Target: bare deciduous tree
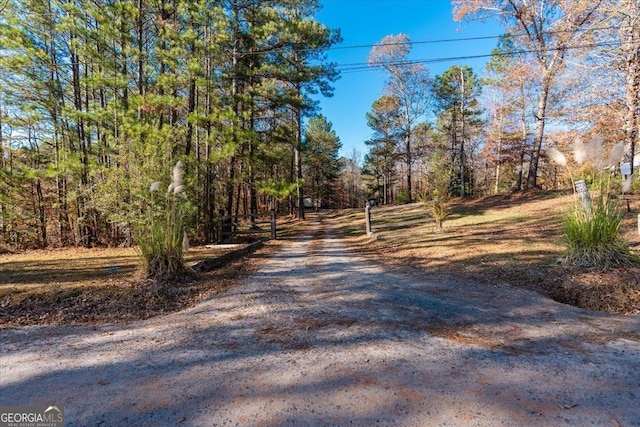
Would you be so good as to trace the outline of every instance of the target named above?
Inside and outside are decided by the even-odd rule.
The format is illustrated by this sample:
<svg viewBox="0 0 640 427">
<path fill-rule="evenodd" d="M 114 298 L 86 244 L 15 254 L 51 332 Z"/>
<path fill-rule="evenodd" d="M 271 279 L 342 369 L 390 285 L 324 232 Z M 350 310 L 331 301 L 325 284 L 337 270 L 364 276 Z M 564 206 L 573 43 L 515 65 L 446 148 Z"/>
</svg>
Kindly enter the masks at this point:
<svg viewBox="0 0 640 427">
<path fill-rule="evenodd" d="M 603 0 L 590 1 L 584 0 L 562 0 L 550 2 L 545 0 L 453 0 L 455 20 L 472 19 L 484 19 L 495 15 L 505 26 L 508 31 L 522 36 L 517 39 L 526 49 L 533 58 L 538 68 L 538 79 L 539 91 L 534 115 L 535 123 L 535 133 L 526 188 L 533 188 L 537 186 L 538 163 L 544 138 L 547 119 L 547 109 L 551 94 L 556 84 L 556 79 L 560 71 L 565 67 L 568 54 L 572 49 L 584 47 L 581 43 L 587 29 L 599 24 L 598 10 L 604 2 Z"/>
<path fill-rule="evenodd" d="M 412 166 L 414 159 L 414 154 L 412 144 L 413 132 L 416 126 L 428 111 L 432 101 L 432 81 L 430 77 L 428 68 L 421 64 L 413 63 L 407 59 L 410 49 L 410 39 L 406 34 L 386 36 L 372 48 L 368 60 L 370 66 L 383 68 L 387 76 L 385 87 L 385 92 L 396 97 L 399 102 L 400 120 L 399 127 L 402 131 L 403 145 L 403 155 L 406 166 L 406 175 L 408 202 L 412 202 Z"/>
</svg>

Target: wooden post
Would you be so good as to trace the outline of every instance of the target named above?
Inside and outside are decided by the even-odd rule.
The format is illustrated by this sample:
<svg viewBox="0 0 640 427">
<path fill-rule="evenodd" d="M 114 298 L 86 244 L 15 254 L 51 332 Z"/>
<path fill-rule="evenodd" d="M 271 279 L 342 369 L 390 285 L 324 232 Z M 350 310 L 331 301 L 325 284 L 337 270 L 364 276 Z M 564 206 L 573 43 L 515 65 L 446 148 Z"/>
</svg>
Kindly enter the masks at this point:
<svg viewBox="0 0 640 427">
<path fill-rule="evenodd" d="M 366 232 L 367 236 L 371 236 L 371 217 L 370 206 L 368 202 L 367 203 L 365 209 Z"/>
<path fill-rule="evenodd" d="M 223 239 L 222 232 L 222 223 L 224 219 L 225 210 L 219 210 L 218 214 L 219 214 L 217 221 L 216 230 L 217 228 L 217 239 L 216 239 L 218 244 L 222 243 Z"/>
<path fill-rule="evenodd" d="M 277 240 L 276 225 L 276 214 L 275 210 L 271 210 L 271 239 L 273 240 Z"/>
<path fill-rule="evenodd" d="M 582 205 L 584 211 L 590 214 L 592 210 L 592 204 L 586 182 L 583 180 L 579 180 L 574 183 L 575 190 L 578 194 L 580 198 Z"/>
</svg>

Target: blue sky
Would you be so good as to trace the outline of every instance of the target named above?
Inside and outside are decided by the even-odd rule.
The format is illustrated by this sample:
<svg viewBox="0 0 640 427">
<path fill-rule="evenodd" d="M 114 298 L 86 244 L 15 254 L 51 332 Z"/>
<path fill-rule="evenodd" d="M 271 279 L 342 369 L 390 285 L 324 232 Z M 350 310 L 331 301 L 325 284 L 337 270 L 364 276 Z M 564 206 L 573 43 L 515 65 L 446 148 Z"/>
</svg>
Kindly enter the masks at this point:
<svg viewBox="0 0 640 427">
<path fill-rule="evenodd" d="M 338 64 L 365 64 L 371 47 L 345 49 L 341 47 L 368 45 L 376 44 L 386 35 L 404 33 L 415 43 L 408 58 L 415 60 L 427 60 L 489 54 L 496 44 L 498 39 L 471 40 L 441 43 L 420 43 L 436 40 L 497 36 L 503 32 L 495 22 L 458 23 L 453 20 L 451 2 L 447 0 L 321 0 L 323 8 L 316 16 L 317 20 L 330 28 L 340 28 L 343 42 L 327 52 L 329 60 Z M 363 156 L 368 151 L 364 141 L 371 137 L 372 131 L 367 127 L 365 115 L 373 103 L 382 93 L 384 78 L 380 71 L 367 70 L 342 74 L 340 79 L 334 84 L 335 92 L 333 98 L 320 98 L 321 113 L 332 123 L 343 145 L 341 154 L 349 157 L 354 147 Z M 470 65 L 481 76 L 484 72 L 484 65 L 488 59 L 473 59 L 475 60 L 445 61 L 427 64 L 433 78 L 453 65 Z"/>
</svg>

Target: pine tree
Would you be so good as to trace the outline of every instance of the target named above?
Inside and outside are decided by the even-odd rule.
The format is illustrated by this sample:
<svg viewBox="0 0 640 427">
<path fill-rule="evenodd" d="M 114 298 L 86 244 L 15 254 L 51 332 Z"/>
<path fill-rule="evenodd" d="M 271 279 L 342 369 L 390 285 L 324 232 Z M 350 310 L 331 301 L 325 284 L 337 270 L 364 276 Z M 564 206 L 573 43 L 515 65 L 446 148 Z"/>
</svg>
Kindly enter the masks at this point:
<svg viewBox="0 0 640 427">
<path fill-rule="evenodd" d="M 434 88 L 439 115 L 439 123 L 442 131 L 449 136 L 451 161 L 450 166 L 452 171 L 457 169 L 459 180 L 455 179 L 455 174 L 451 174 L 450 192 L 452 192 L 457 180 L 459 186 L 459 194 L 463 199 L 466 195 L 471 176 L 469 166 L 469 160 L 473 153 L 473 137 L 478 131 L 482 123 L 480 119 L 481 110 L 479 106 L 479 98 L 481 91 L 481 85 L 473 70 L 469 67 L 452 66 L 441 75 L 436 76 Z"/>
</svg>

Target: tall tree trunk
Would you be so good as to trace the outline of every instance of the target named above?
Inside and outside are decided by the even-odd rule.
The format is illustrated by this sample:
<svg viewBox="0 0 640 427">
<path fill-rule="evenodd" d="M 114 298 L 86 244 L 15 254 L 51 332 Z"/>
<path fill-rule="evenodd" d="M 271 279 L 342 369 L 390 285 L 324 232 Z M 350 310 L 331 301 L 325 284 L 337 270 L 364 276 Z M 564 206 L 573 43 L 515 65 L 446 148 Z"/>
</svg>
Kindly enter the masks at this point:
<svg viewBox="0 0 640 427">
<path fill-rule="evenodd" d="M 303 220 L 305 219 L 304 196 L 301 184 L 302 176 L 302 163 L 301 148 L 299 143 L 297 142 L 294 151 L 295 174 L 297 185 L 296 189 L 297 211 L 297 215 L 298 219 Z"/>
<path fill-rule="evenodd" d="M 519 165 L 518 176 L 516 184 L 516 191 L 521 191 L 523 188 L 524 164 L 524 159 L 526 154 L 527 144 L 528 129 L 527 118 L 526 100 L 524 86 L 520 85 L 520 91 L 521 103 L 522 107 L 520 111 L 520 118 L 522 126 L 522 132 L 520 148 L 519 155 Z"/>
<path fill-rule="evenodd" d="M 232 215 L 233 210 L 234 192 L 234 187 L 236 160 L 235 151 L 239 142 L 238 137 L 241 125 L 241 109 L 239 97 L 240 91 L 240 64 L 239 59 L 241 43 L 240 34 L 240 25 L 239 6 L 237 1 L 233 1 L 232 7 L 233 9 L 233 39 L 232 64 L 232 96 L 233 108 L 235 115 L 233 124 L 234 128 L 233 135 L 234 153 L 230 158 L 227 172 L 226 193 L 227 200 L 226 203 L 226 209 L 227 215 Z"/>
<path fill-rule="evenodd" d="M 546 113 L 550 88 L 550 78 L 548 74 L 543 77 L 540 96 L 538 100 L 537 110 L 535 118 L 536 122 L 536 127 L 534 141 L 532 149 L 528 175 L 525 187 L 525 190 L 534 189 L 537 187 L 537 183 L 538 165 L 544 137 L 544 133 L 546 121 Z"/>
<path fill-rule="evenodd" d="M 460 178 L 461 184 L 460 195 L 461 199 L 466 197 L 465 172 L 465 141 L 466 137 L 465 102 L 465 86 L 464 69 L 460 67 L 460 75 L 461 101 L 460 105 L 461 123 L 461 131 L 460 154 Z"/>
<path fill-rule="evenodd" d="M 406 155 L 407 179 L 407 192 L 408 200 L 407 198 L 408 203 L 412 203 L 413 200 L 412 195 L 412 165 L 413 161 L 412 157 L 411 138 L 411 133 L 409 129 L 408 130 L 405 143 Z"/>
<path fill-rule="evenodd" d="M 189 81 L 188 105 L 187 112 L 187 118 L 195 111 L 196 103 L 196 79 L 192 76 Z M 190 155 L 192 148 L 192 142 L 194 129 L 194 125 L 191 120 L 187 120 L 187 130 L 185 140 L 185 148 L 184 152 L 186 156 Z"/>
<path fill-rule="evenodd" d="M 626 112 L 624 120 L 625 150 L 625 160 L 631 164 L 631 173 L 633 176 L 634 164 L 634 156 L 636 143 L 640 137 L 640 26 L 638 20 L 640 17 L 640 4 L 635 0 L 625 0 L 624 7 L 624 18 L 622 28 L 623 35 L 622 46 L 625 52 L 625 98 Z"/>
<path fill-rule="evenodd" d="M 88 135 L 85 128 L 85 120 L 79 116 L 75 125 L 76 135 L 80 152 L 81 166 L 79 192 L 77 199 L 78 225 L 78 231 L 81 244 L 89 248 L 92 244 L 93 231 L 90 225 L 84 192 L 88 188 L 89 178 L 89 148 Z M 72 77 L 72 84 L 74 100 L 74 107 L 77 112 L 82 113 L 84 108 L 81 81 L 80 59 L 79 55 L 73 46 L 78 42 L 78 38 L 72 30 L 69 35 L 71 42 L 70 44 L 71 48 L 70 53 Z"/>
<path fill-rule="evenodd" d="M 1 170 L 5 170 L 5 165 L 6 161 L 4 147 L 3 126 L 4 117 L 3 115 L 4 113 L 2 105 L 0 105 L 0 168 Z"/>
<path fill-rule="evenodd" d="M 455 169 L 456 154 L 457 140 L 456 119 L 455 115 L 452 115 L 452 120 L 450 132 L 451 140 L 451 146 L 450 153 L 451 151 L 449 178 L 449 192 L 452 196 L 455 188 L 455 176 L 456 178 Z"/>
<path fill-rule="evenodd" d="M 146 92 L 146 81 L 144 67 L 144 58 L 143 54 L 144 46 L 144 0 L 138 0 L 137 5 L 136 27 L 137 35 L 137 55 L 138 59 L 137 70 L 137 86 L 139 95 L 143 96 Z M 142 112 L 139 108 L 139 114 Z"/>
<path fill-rule="evenodd" d="M 494 194 L 498 195 L 499 191 L 499 184 L 501 176 L 501 164 L 502 160 L 501 157 L 502 141 L 502 137 L 501 133 L 502 123 L 500 123 L 500 128 L 498 138 L 497 157 L 496 162 L 495 179 Z"/>
<path fill-rule="evenodd" d="M 41 247 L 44 248 L 48 247 L 47 230 L 47 225 L 45 209 L 41 181 L 40 179 L 36 179 L 35 184 L 35 200 L 36 212 L 38 220 Z"/>
<path fill-rule="evenodd" d="M 258 213 L 257 198 L 255 170 L 255 146 L 257 142 L 252 136 L 248 143 L 248 175 L 249 197 L 249 211 L 251 218 L 251 228 L 256 229 L 256 216 Z M 254 127 L 254 116 L 255 112 L 253 106 L 256 104 L 252 104 L 250 124 L 252 130 Z"/>
</svg>

